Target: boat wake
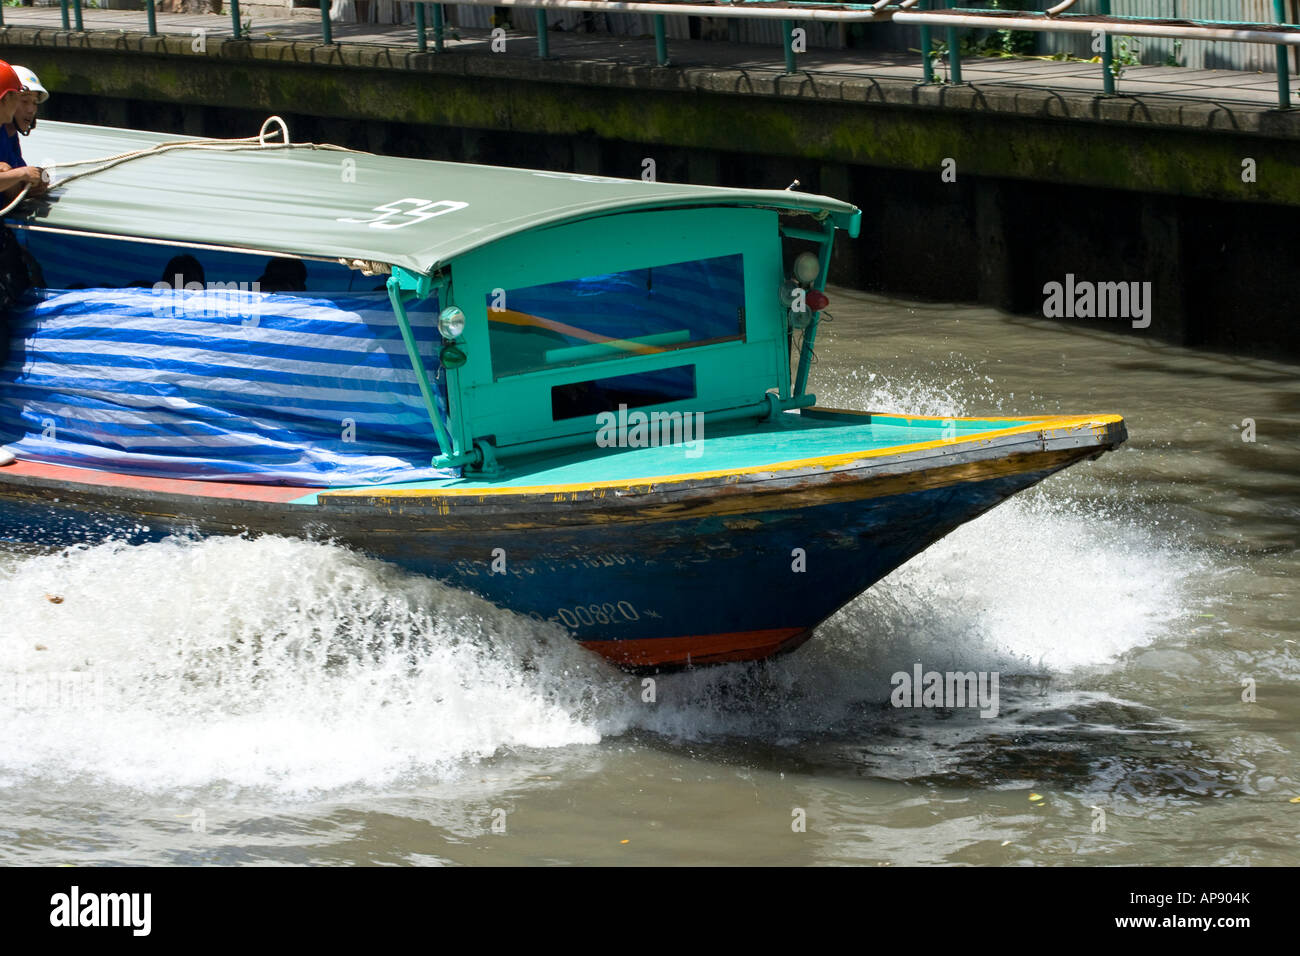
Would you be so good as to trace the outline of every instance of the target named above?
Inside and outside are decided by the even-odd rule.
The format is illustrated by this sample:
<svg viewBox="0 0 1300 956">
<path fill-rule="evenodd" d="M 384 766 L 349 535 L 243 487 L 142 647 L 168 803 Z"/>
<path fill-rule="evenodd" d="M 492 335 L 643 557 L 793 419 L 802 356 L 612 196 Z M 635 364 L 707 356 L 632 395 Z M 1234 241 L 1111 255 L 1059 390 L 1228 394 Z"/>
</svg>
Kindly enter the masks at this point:
<svg viewBox="0 0 1300 956">
<path fill-rule="evenodd" d="M 286 792 L 317 792 L 357 784 L 388 786 L 403 780 L 447 779 L 482 757 L 515 748 L 553 748 L 599 741 L 607 700 L 628 678 L 580 648 L 558 628 L 522 618 L 470 595 L 328 544 L 266 537 L 168 541 L 136 547 L 108 544 L 16 561 L 0 573 L 6 627 L 0 643 L 0 674 L 9 675 L 0 711 L 0 777 L 64 781 L 84 777 L 139 790 L 183 790 L 213 783 Z"/>
<path fill-rule="evenodd" d="M 0 641 L 0 785 L 83 781 L 153 792 L 218 787 L 307 795 L 353 788 L 381 789 L 455 780 L 496 754 L 552 752 L 625 735 L 671 747 L 729 741 L 805 756 L 823 745 L 844 749 L 885 777 L 937 773 L 987 736 L 1111 714 L 1107 727 L 1141 728 L 1150 714 L 1090 690 L 1088 675 L 1113 669 L 1126 653 L 1175 636 L 1194 605 L 1190 580 L 1211 571 L 1207 562 L 1132 517 L 1105 512 L 1059 477 L 962 527 L 848 605 L 792 655 L 753 665 L 732 665 L 642 679 L 616 671 L 555 628 L 331 544 L 270 537 L 167 541 L 132 548 L 116 543 L 0 562 L 0 597 L 5 625 Z M 1002 701 L 997 718 L 981 719 L 976 712 L 901 711 L 890 706 L 891 676 L 919 664 L 927 671 L 999 672 Z M 931 413 L 955 413 L 950 396 L 936 397 Z"/>
</svg>

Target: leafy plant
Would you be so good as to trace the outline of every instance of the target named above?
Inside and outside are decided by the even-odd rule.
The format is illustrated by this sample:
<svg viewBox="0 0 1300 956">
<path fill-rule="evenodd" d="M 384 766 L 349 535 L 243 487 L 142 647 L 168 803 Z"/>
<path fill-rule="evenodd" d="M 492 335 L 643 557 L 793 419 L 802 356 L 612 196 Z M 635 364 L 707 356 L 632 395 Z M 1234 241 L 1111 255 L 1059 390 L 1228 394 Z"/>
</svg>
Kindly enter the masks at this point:
<svg viewBox="0 0 1300 956">
<path fill-rule="evenodd" d="M 1014 56 L 1031 54 L 1035 51 L 1037 41 L 1033 33 L 1029 31 L 1004 30 L 993 30 L 983 41 L 982 52 L 991 55 Z M 1037 9 L 1036 0 L 989 0 L 989 6 L 994 9 L 1011 10 Z"/>
<path fill-rule="evenodd" d="M 1112 50 L 1110 70 L 1113 76 L 1117 79 L 1121 77 L 1127 67 L 1140 65 L 1140 41 L 1131 36 L 1116 37 L 1112 44 Z"/>
<path fill-rule="evenodd" d="M 931 44 L 930 57 L 931 74 L 934 78 L 933 82 L 946 84 L 950 82 L 948 70 L 948 44 L 944 41 L 938 41 Z M 942 71 L 942 78 L 939 77 Z"/>
</svg>

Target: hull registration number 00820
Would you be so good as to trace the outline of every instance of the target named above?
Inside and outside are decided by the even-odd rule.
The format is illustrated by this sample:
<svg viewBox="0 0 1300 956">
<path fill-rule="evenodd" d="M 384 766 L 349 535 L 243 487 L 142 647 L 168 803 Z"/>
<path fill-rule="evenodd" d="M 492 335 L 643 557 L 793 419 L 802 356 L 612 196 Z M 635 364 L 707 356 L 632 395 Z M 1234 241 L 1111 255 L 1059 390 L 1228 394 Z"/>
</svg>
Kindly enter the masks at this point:
<svg viewBox="0 0 1300 956">
<path fill-rule="evenodd" d="M 347 218 L 341 217 L 335 221 L 356 224 L 366 224 L 369 228 L 382 229 L 398 229 L 468 207 L 468 203 L 462 201 L 444 200 L 435 200 L 407 197 L 379 205 L 370 210 L 378 215 L 370 219 Z"/>
<path fill-rule="evenodd" d="M 530 612 L 530 616 L 539 621 L 546 620 L 551 623 L 562 624 L 571 629 L 576 629 L 581 626 L 588 626 L 638 621 L 640 616 L 635 607 L 626 601 L 620 601 L 616 604 L 610 603 L 582 605 L 572 608 L 560 608 L 554 616 L 544 620 L 538 612 Z"/>
</svg>

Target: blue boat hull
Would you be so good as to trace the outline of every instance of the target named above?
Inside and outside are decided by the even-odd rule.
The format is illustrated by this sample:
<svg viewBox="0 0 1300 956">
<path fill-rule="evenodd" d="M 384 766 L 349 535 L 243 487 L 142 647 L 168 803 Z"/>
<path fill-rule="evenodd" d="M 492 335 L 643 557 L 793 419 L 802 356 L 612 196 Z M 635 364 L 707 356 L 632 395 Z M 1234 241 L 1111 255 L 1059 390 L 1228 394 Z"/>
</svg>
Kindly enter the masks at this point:
<svg viewBox="0 0 1300 956">
<path fill-rule="evenodd" d="M 378 498 L 318 506 L 219 499 L 187 502 L 146 490 L 0 486 L 0 539 L 52 547 L 114 538 L 140 544 L 176 534 L 271 533 L 331 539 L 413 571 L 477 593 L 502 607 L 562 626 L 585 645 L 627 668 L 659 668 L 764 657 L 802 642 L 816 626 L 871 585 L 948 532 L 1082 456 L 1058 453 L 1043 456 L 1042 466 L 981 479 L 951 477 L 935 486 L 887 494 L 889 486 L 916 484 L 915 476 L 798 483 L 778 493 L 705 496 L 690 504 L 649 500 L 617 506 L 594 501 L 541 514 L 483 502 L 447 514 L 446 505 Z"/>
</svg>

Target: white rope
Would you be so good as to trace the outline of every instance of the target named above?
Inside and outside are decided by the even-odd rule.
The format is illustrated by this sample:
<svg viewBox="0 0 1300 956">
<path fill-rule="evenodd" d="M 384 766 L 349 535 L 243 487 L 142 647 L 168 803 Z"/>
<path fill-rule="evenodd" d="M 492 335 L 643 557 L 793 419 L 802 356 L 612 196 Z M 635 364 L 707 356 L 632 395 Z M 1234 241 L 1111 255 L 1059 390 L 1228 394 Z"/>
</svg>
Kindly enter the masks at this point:
<svg viewBox="0 0 1300 956">
<path fill-rule="evenodd" d="M 42 171 L 42 180 L 52 188 L 63 185 L 80 178 L 104 171 L 129 161 L 181 149 L 201 149 L 223 151 L 289 149 L 305 148 L 352 152 L 361 152 L 332 144 L 290 143 L 288 126 L 279 115 L 267 118 L 256 136 L 239 138 L 172 141 L 155 144 L 151 147 L 99 158 L 58 163 Z M 338 262 L 363 271 L 364 275 L 387 274 L 391 268 L 384 263 L 330 257 L 298 256 L 298 258 L 329 262 Z M 132 241 L 226 251 L 226 246 L 168 240 L 154 240 L 136 237 Z M 49 169 L 88 165 L 97 167 L 51 182 Z M 6 216 L 28 196 L 31 188 L 29 184 L 24 186 L 17 196 L 0 211 L 0 218 Z M 77 235 L 96 236 L 100 234 L 66 229 L 49 229 L 15 222 L 14 227 Z M 277 125 L 283 142 L 267 142 L 268 128 L 273 124 Z M 245 250 L 272 256 L 282 256 L 286 253 L 260 250 Z M 277 131 L 272 130 L 270 135 L 275 136 Z"/>
<path fill-rule="evenodd" d="M 331 144 L 301 143 L 289 143 L 289 133 L 286 122 L 278 115 L 267 118 L 257 135 L 243 138 L 188 140 L 158 143 L 146 148 L 98 158 L 58 163 L 54 166 L 59 169 L 91 165 L 97 167 L 64 177 L 51 184 L 51 188 L 65 185 L 77 179 L 107 170 L 130 161 L 178 150 L 193 149 L 228 152 L 310 148 L 350 152 L 358 151 Z M 273 123 L 277 124 L 283 136 L 283 142 L 267 142 L 267 129 Z M 1 215 L 8 212 L 19 200 L 15 200 Z M 25 188 L 20 198 L 27 193 Z"/>
<path fill-rule="evenodd" d="M 290 138 L 287 125 L 283 119 L 277 115 L 273 115 L 265 120 L 259 132 L 258 140 L 260 144 L 265 144 L 266 140 L 267 129 L 273 122 L 278 124 L 282 133 L 284 143 L 288 143 Z"/>
<path fill-rule="evenodd" d="M 30 189 L 30 185 L 25 185 L 15 199 L 13 200 L 0 211 L 0 219 L 5 216 L 20 203 L 27 195 Z"/>
</svg>

